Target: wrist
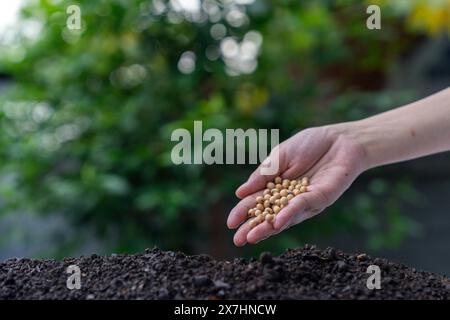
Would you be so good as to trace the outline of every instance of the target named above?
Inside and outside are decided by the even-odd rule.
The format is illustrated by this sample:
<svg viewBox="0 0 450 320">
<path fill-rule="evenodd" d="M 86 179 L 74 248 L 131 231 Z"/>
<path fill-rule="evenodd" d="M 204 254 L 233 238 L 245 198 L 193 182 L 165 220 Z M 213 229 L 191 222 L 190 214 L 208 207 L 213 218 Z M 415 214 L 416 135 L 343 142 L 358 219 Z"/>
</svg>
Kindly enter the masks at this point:
<svg viewBox="0 0 450 320">
<path fill-rule="evenodd" d="M 329 127 L 336 139 L 342 139 L 353 146 L 358 151 L 361 168 L 360 169 L 361 173 L 379 165 L 375 156 L 377 154 L 376 147 L 376 139 L 374 139 L 373 134 L 368 123 L 366 123 L 364 118 L 364 120 L 345 122 L 331 125 Z"/>
</svg>

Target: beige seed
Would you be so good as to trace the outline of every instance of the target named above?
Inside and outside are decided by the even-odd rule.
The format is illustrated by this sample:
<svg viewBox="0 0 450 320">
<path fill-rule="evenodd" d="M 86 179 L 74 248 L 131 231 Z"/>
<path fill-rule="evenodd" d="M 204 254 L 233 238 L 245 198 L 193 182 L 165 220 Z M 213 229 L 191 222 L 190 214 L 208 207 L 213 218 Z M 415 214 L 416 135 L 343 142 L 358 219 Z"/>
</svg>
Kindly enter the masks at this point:
<svg viewBox="0 0 450 320">
<path fill-rule="evenodd" d="M 273 221 L 275 216 L 272 214 L 267 214 L 265 218 L 265 222 L 266 221 L 270 223 Z"/>
<path fill-rule="evenodd" d="M 272 208 L 274 213 L 277 214 L 280 212 L 281 208 L 279 206 L 275 206 Z"/>
<path fill-rule="evenodd" d="M 272 189 L 275 188 L 275 184 L 272 182 L 268 182 L 266 186 L 268 189 Z"/>
<path fill-rule="evenodd" d="M 288 187 L 289 192 L 290 191 L 293 191 L 295 188 L 296 187 L 292 185 Z"/>
<path fill-rule="evenodd" d="M 256 210 L 255 210 L 254 214 L 255 212 L 255 216 L 258 216 L 262 214 L 262 211 L 258 209 Z"/>
<path fill-rule="evenodd" d="M 302 186 L 301 182 L 300 184 L 299 182 L 295 187 L 295 189 L 300 189 Z"/>
<path fill-rule="evenodd" d="M 269 200 L 271 196 L 270 194 L 266 194 L 265 196 L 264 194 L 264 200 Z"/>
<path fill-rule="evenodd" d="M 273 195 L 276 199 L 282 198 L 281 197 L 280 193 L 277 193 Z"/>
<path fill-rule="evenodd" d="M 285 207 L 285 205 L 281 204 L 280 207 L 281 209 Z"/>
<path fill-rule="evenodd" d="M 290 184 L 290 180 L 286 179 L 284 179 L 282 183 L 282 184 L 284 187 L 288 187 Z"/>
<path fill-rule="evenodd" d="M 281 202 L 280 204 L 280 199 L 278 199 L 275 201 L 275 205 L 280 206 Z"/>
<path fill-rule="evenodd" d="M 271 190 L 271 193 L 272 195 L 279 192 L 279 190 L 274 188 L 274 189 Z"/>
<path fill-rule="evenodd" d="M 255 209 L 253 208 L 251 209 L 249 209 L 248 212 L 248 217 L 253 217 L 254 215 Z"/>
<path fill-rule="evenodd" d="M 264 203 L 264 207 L 267 208 L 271 207 L 270 206 L 270 201 L 268 200 L 267 199 Z"/>
<path fill-rule="evenodd" d="M 288 201 L 289 201 L 294 197 L 293 194 L 288 194 L 287 197 Z"/>
<path fill-rule="evenodd" d="M 256 218 L 258 223 L 260 223 L 264 221 L 264 215 L 260 214 L 262 215 L 257 216 Z"/>
<path fill-rule="evenodd" d="M 278 176 L 279 177 L 276 177 L 274 181 L 275 181 L 276 184 L 278 184 L 282 182 L 282 178 Z"/>
<path fill-rule="evenodd" d="M 256 202 L 261 203 L 265 200 L 264 199 L 262 196 L 258 196 L 257 198 L 256 196 Z"/>
<path fill-rule="evenodd" d="M 302 193 L 307 192 L 307 187 L 306 186 L 302 186 L 299 191 Z"/>
<path fill-rule="evenodd" d="M 263 193 L 264 196 L 270 194 L 270 189 L 265 189 Z"/>
<path fill-rule="evenodd" d="M 274 204 L 277 199 L 275 196 L 272 196 L 270 199 L 270 203 Z"/>
<path fill-rule="evenodd" d="M 273 212 L 272 208 L 267 208 L 264 210 L 270 214 L 274 213 Z"/>
<path fill-rule="evenodd" d="M 298 181 L 296 180 L 291 180 L 290 185 L 293 186 L 297 185 Z"/>
<path fill-rule="evenodd" d="M 294 189 L 293 194 L 296 196 L 300 194 L 301 193 L 299 189 Z"/>
<path fill-rule="evenodd" d="M 250 228 L 254 228 L 258 223 L 259 222 L 255 219 L 257 218 L 254 218 L 250 220 L 249 224 Z"/>
<path fill-rule="evenodd" d="M 288 191 L 285 189 L 284 189 L 280 191 L 280 195 L 283 197 L 287 196 L 288 195 Z"/>
<path fill-rule="evenodd" d="M 256 207 L 257 209 L 262 211 L 263 209 L 264 211 L 264 205 L 260 203 L 258 203 Z"/>
<path fill-rule="evenodd" d="M 287 197 L 283 197 L 280 199 L 280 203 L 283 205 L 287 205 L 288 204 L 288 200 Z"/>
<path fill-rule="evenodd" d="M 308 186 L 309 184 L 309 178 L 307 177 L 303 177 L 301 183 L 303 186 Z"/>
<path fill-rule="evenodd" d="M 280 191 L 281 189 L 282 191 L 283 187 L 281 184 L 277 184 L 275 187 L 276 189 Z"/>
</svg>

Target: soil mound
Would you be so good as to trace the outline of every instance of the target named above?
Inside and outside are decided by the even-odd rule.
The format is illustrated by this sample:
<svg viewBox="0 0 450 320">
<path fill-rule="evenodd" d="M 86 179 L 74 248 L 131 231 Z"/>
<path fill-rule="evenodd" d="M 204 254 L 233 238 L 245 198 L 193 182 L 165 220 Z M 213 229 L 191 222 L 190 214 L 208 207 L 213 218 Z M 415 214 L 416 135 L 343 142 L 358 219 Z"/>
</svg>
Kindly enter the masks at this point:
<svg viewBox="0 0 450 320">
<path fill-rule="evenodd" d="M 143 253 L 134 255 L 91 256 L 65 259 L 61 261 L 50 260 L 10 259 L 0 263 L 0 299 L 450 299 L 450 278 L 417 270 L 379 258 L 373 258 L 364 254 L 347 254 L 332 248 L 320 250 L 313 246 L 307 245 L 301 248 L 288 250 L 279 256 L 274 257 L 269 253 L 264 253 L 257 259 L 248 260 L 240 258 L 229 261 L 220 261 L 206 255 L 188 256 L 180 252 L 162 251 L 156 248 L 147 250 Z M 381 289 L 368 290 L 367 281 L 372 274 L 366 271 L 371 264 L 380 267 Z M 67 286 L 68 279 L 72 274 L 66 271 L 70 265 L 77 265 L 81 273 L 80 289 L 69 290 Z"/>
</svg>

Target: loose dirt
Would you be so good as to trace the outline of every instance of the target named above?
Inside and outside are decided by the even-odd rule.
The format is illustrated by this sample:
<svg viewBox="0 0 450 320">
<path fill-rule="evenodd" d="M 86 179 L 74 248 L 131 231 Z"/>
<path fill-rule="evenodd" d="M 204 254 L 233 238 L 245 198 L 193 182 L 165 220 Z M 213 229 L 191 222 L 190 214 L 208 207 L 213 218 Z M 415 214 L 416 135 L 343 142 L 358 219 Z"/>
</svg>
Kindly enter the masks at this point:
<svg viewBox="0 0 450 320">
<path fill-rule="evenodd" d="M 239 258 L 229 261 L 218 261 L 207 255 L 187 256 L 183 253 L 162 251 L 156 248 L 146 250 L 143 254 L 102 256 L 94 255 L 86 257 L 65 259 L 61 261 L 50 260 L 10 259 L 0 264 L 0 299 L 255 299 L 450 299 L 450 279 L 443 276 L 417 270 L 379 258 L 373 258 L 364 254 L 347 254 L 332 248 L 320 250 L 312 246 L 307 245 L 302 248 L 288 250 L 280 256 L 274 257 L 268 253 L 264 253 L 257 259 L 248 260 Z M 366 283 L 371 274 L 367 273 L 367 268 L 371 265 L 377 265 L 381 272 L 381 289 L 368 290 Z M 81 288 L 72 290 L 67 289 L 67 279 L 72 275 L 66 272 L 69 265 L 77 265 L 81 272 Z"/>
</svg>

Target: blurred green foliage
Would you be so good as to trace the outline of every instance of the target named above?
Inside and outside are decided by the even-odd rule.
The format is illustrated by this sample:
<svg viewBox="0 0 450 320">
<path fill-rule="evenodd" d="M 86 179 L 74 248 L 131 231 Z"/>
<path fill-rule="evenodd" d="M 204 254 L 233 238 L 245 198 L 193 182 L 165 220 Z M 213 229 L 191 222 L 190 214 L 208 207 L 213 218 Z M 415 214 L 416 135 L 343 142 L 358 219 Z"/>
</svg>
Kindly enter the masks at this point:
<svg viewBox="0 0 450 320">
<path fill-rule="evenodd" d="M 42 215 L 63 215 L 79 232 L 54 245 L 65 256 L 82 244 L 85 230 L 92 230 L 109 244 L 107 250 L 133 252 L 156 244 L 165 248 L 195 251 L 220 252 L 223 243 L 231 243 L 231 233 L 225 233 L 225 221 L 228 211 L 235 204 L 234 190 L 254 168 L 247 166 L 172 165 L 170 161 L 170 134 L 174 128 L 192 128 L 194 120 L 202 120 L 204 128 L 280 128 L 282 140 L 304 127 L 355 119 L 390 108 L 416 97 L 407 92 L 383 92 L 387 73 L 398 57 L 414 47 L 418 36 L 407 32 L 395 11 L 383 13 L 383 32 L 375 32 L 365 28 L 366 4 L 355 0 L 326 1 L 202 1 L 200 11 L 194 13 L 173 1 L 123 0 L 78 1 L 82 16 L 82 31 L 69 31 L 66 26 L 68 1 L 40 0 L 27 4 L 23 10 L 22 28 L 11 30 L 10 42 L 0 48 L 0 71 L 13 76 L 13 83 L 0 97 L 0 197 L 4 202 L 0 215 L 11 214 L 19 210 Z M 314 235 L 358 228 L 368 234 L 369 244 L 375 248 L 397 244 L 412 230 L 413 223 L 400 213 L 399 204 L 414 193 L 403 180 L 387 189 L 385 180 L 369 180 L 368 187 L 346 203 L 339 201 L 319 222 L 308 222 L 301 232 L 291 230 L 268 241 L 257 249 L 276 249 L 296 245 Z M 252 46 L 247 53 L 254 55 L 244 62 L 232 60 L 233 51 L 247 39 L 259 40 L 263 40 L 258 51 Z M 184 52 L 189 52 L 187 65 L 179 65 Z"/>
</svg>

